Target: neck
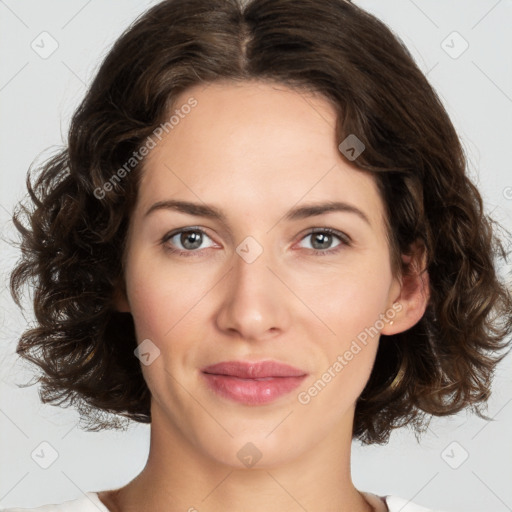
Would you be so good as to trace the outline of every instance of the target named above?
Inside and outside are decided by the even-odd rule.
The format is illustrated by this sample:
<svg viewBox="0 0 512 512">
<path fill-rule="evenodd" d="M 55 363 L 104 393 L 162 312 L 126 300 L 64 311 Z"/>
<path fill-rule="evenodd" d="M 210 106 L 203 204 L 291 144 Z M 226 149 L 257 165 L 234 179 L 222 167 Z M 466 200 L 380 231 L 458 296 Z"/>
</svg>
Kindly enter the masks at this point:
<svg viewBox="0 0 512 512">
<path fill-rule="evenodd" d="M 174 428 L 154 428 L 166 424 L 156 410 L 152 420 L 150 452 L 145 468 L 138 476 L 124 487 L 115 491 L 100 493 L 100 498 L 112 512 L 121 512 L 165 510 L 169 512 L 237 512 L 241 510 L 248 512 L 275 512 L 285 510 L 301 512 L 305 510 L 310 512 L 330 510 L 338 512 L 372 512 L 372 508 L 351 481 L 350 464 L 351 430 L 336 432 L 322 439 L 307 452 L 298 457 L 281 464 L 265 466 L 259 464 L 250 468 L 233 467 L 214 460 L 202 453 Z"/>
</svg>

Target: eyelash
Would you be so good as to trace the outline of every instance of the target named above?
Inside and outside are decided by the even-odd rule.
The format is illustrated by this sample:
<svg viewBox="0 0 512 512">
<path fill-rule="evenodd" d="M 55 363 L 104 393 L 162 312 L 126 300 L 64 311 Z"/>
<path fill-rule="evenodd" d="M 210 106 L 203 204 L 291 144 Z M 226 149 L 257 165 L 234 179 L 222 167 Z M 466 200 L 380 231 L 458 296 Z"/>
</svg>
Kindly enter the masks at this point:
<svg viewBox="0 0 512 512">
<path fill-rule="evenodd" d="M 305 238 L 314 234 L 320 233 L 332 235 L 338 238 L 341 243 L 332 249 L 323 250 L 310 249 L 313 255 L 320 256 L 332 255 L 340 251 L 344 246 L 349 247 L 353 244 L 349 236 L 331 228 L 312 228 L 309 232 L 304 235 L 301 241 Z M 202 251 L 198 250 L 194 250 L 184 251 L 170 247 L 167 242 L 175 236 L 184 233 L 200 233 L 210 238 L 206 232 L 200 228 L 192 228 L 181 229 L 168 233 L 162 238 L 160 242 L 165 248 L 165 250 L 180 256 L 189 257 L 197 256 Z"/>
</svg>

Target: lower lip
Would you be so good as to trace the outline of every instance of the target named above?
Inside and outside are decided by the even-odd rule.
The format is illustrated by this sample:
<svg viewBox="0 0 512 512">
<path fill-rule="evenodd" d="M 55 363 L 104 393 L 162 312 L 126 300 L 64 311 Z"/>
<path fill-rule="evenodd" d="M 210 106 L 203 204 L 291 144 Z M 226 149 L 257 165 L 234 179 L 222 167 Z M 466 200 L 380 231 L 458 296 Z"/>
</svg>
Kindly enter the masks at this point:
<svg viewBox="0 0 512 512">
<path fill-rule="evenodd" d="M 248 405 L 261 405 L 269 403 L 284 395 L 288 394 L 299 386 L 306 376 L 292 377 L 274 377 L 263 379 L 245 379 L 229 376 L 203 373 L 211 389 L 223 397 Z"/>
</svg>

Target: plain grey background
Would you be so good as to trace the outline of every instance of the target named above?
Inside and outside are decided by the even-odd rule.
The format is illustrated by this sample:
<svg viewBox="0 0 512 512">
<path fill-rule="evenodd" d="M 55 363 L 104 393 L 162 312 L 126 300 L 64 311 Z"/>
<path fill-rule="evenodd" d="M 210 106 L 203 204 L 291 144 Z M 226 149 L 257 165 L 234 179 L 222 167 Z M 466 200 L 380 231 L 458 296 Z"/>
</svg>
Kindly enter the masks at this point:
<svg viewBox="0 0 512 512">
<path fill-rule="evenodd" d="M 48 148 L 64 143 L 71 114 L 83 96 L 103 56 L 132 20 L 156 1 L 114 0 L 64 1 L 0 0 L 0 222 L 3 239 L 16 236 L 10 218 L 13 206 L 25 193 L 25 174 L 32 161 L 45 159 Z M 376 15 L 401 37 L 439 94 L 460 135 L 469 160 L 469 172 L 480 189 L 488 212 L 512 230 L 512 176 L 509 153 L 512 142 L 512 0 L 398 0 L 394 1 L 358 0 L 354 2 Z M 31 369 L 15 355 L 16 341 L 32 317 L 29 303 L 23 315 L 15 306 L 7 290 L 8 273 L 18 256 L 16 250 L 1 240 L 0 339 L 0 508 L 56 503 L 79 497 L 85 492 L 117 487 L 131 480 L 144 466 L 149 448 L 149 426 L 132 423 L 127 431 L 92 433 L 79 430 L 77 411 L 40 404 L 36 386 L 20 388 L 16 385 L 30 379 Z M 510 355 L 498 368 L 487 413 L 496 419 L 491 423 L 465 413 L 448 418 L 434 418 L 419 445 L 409 430 L 394 431 L 389 445 L 364 447 L 354 441 L 352 459 L 354 484 L 360 489 L 383 495 L 394 494 L 432 508 L 455 512 L 503 512 L 512 510 L 512 375 Z M 31 454 L 44 453 L 42 460 Z M 511 268 L 502 266 L 503 274 Z"/>
</svg>

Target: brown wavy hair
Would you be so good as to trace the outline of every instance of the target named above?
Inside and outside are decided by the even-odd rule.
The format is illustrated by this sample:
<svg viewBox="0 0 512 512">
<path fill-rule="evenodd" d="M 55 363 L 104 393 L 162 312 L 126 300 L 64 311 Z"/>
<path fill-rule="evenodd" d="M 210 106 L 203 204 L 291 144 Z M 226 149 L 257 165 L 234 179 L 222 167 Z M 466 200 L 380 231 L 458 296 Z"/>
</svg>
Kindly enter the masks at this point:
<svg viewBox="0 0 512 512">
<path fill-rule="evenodd" d="M 382 337 L 372 374 L 356 405 L 353 436 L 365 444 L 387 442 L 392 429 L 409 424 L 418 436 L 432 415 L 450 415 L 469 407 L 482 418 L 496 366 L 504 356 L 512 326 L 512 295 L 499 275 L 496 259 L 508 257 L 496 221 L 484 213 L 481 195 L 466 173 L 466 159 L 459 138 L 439 98 L 400 39 L 378 19 L 346 0 L 166 0 L 149 9 L 122 34 L 105 58 L 72 119 L 66 146 L 27 174 L 28 197 L 16 207 L 12 218 L 21 236 L 21 257 L 11 275 L 11 293 L 19 306 L 23 285 L 32 284 L 36 325 L 22 334 L 16 353 L 37 366 L 41 401 L 58 405 L 76 405 L 87 430 L 120 428 L 119 419 L 150 423 L 150 393 L 133 350 L 137 347 L 132 314 L 115 311 L 114 296 L 123 286 L 123 258 L 127 228 L 135 201 L 144 158 L 119 180 L 112 179 L 161 123 L 167 121 L 179 94 L 191 86 L 223 80 L 241 81 L 254 80 L 284 84 L 298 91 L 320 93 L 337 111 L 336 135 L 339 142 L 354 133 L 367 147 L 353 164 L 374 176 L 386 208 L 388 237 L 394 276 L 413 271 L 401 262 L 400 253 L 408 253 L 413 242 L 421 241 L 425 248 L 431 294 L 425 314 L 417 324 L 403 333 Z"/>
</svg>

